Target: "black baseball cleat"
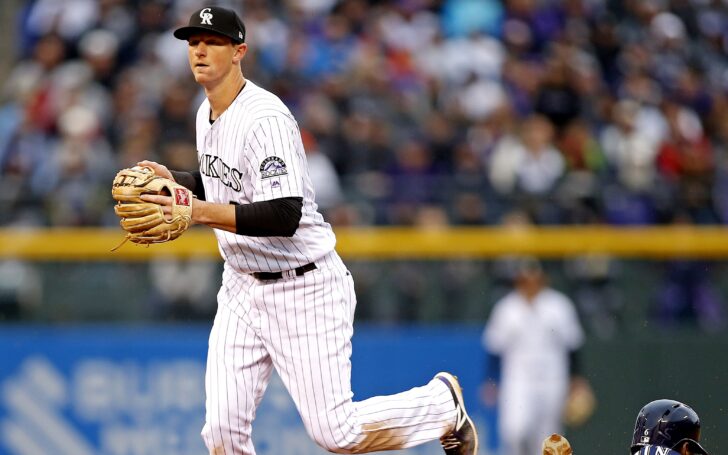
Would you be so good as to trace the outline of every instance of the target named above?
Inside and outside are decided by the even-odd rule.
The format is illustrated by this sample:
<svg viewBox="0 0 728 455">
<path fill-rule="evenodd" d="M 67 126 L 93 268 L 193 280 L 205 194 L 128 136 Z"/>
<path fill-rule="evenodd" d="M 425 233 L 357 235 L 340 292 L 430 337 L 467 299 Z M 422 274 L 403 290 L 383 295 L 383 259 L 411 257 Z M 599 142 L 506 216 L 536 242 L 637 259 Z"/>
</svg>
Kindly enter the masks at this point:
<svg viewBox="0 0 728 455">
<path fill-rule="evenodd" d="M 475 426 L 465 410 L 462 390 L 456 377 L 450 373 L 444 372 L 440 372 L 435 377 L 441 380 L 447 385 L 451 392 L 454 400 L 456 411 L 456 424 L 452 431 L 441 437 L 440 441 L 446 455 L 476 455 L 478 452 L 478 438 Z"/>
</svg>

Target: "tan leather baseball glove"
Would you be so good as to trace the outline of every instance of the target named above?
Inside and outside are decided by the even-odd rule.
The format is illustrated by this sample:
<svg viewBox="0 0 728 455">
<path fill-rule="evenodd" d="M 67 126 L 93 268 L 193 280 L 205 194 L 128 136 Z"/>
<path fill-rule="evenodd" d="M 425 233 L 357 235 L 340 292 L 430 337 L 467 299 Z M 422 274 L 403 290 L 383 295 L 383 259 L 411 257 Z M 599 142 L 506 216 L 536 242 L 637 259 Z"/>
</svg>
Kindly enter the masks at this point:
<svg viewBox="0 0 728 455">
<path fill-rule="evenodd" d="M 192 200 L 193 195 L 190 190 L 169 179 L 157 176 L 151 168 L 136 166 L 119 171 L 113 181 L 112 188 L 112 196 L 117 202 L 114 208 L 117 215 L 121 218 L 120 225 L 127 233 L 123 242 L 112 250 L 116 250 L 128 240 L 134 243 L 146 245 L 154 243 L 162 243 L 174 240 L 183 234 L 191 226 Z M 165 217 L 161 206 L 155 203 L 144 201 L 140 198 L 144 194 L 158 194 L 172 196 L 172 214 L 170 218 Z"/>
<path fill-rule="evenodd" d="M 590 384 L 585 378 L 580 377 L 572 380 L 564 409 L 563 417 L 566 424 L 571 427 L 579 427 L 588 421 L 594 413 L 596 406 L 596 398 Z"/>
<path fill-rule="evenodd" d="M 554 433 L 544 439 L 542 446 L 542 455 L 572 455 L 573 451 L 569 442 L 565 437 L 559 434 Z"/>
</svg>

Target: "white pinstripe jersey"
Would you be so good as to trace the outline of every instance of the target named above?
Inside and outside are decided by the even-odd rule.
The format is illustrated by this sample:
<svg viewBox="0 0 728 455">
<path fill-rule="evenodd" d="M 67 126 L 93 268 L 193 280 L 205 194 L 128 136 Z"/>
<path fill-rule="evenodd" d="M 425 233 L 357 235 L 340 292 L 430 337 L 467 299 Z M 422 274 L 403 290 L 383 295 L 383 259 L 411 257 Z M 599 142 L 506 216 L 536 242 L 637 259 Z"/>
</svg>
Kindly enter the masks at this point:
<svg viewBox="0 0 728 455">
<path fill-rule="evenodd" d="M 242 273 L 284 271 L 315 261 L 334 249 L 335 237 L 329 224 L 324 221 L 314 201 L 314 191 L 308 172 L 305 153 L 297 123 L 288 109 L 277 96 L 247 80 L 245 87 L 223 114 L 210 124 L 210 106 L 207 98 L 200 106 L 196 119 L 198 160 L 206 198 L 209 202 L 243 204 L 287 197 L 303 197 L 302 217 L 294 237 L 249 237 L 214 228 L 220 251 L 228 267 Z"/>
</svg>

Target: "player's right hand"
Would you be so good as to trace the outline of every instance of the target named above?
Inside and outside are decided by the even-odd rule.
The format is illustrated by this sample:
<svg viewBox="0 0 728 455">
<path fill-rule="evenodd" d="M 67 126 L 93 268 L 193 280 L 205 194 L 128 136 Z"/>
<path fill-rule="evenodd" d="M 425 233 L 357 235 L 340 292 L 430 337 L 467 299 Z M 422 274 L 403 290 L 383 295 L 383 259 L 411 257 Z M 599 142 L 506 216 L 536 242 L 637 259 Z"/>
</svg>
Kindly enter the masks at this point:
<svg viewBox="0 0 728 455">
<path fill-rule="evenodd" d="M 152 168 L 154 171 L 155 175 L 169 179 L 175 182 L 175 180 L 168 168 L 165 166 L 156 162 L 147 160 L 144 160 L 137 163 L 138 166 L 146 166 Z"/>
</svg>

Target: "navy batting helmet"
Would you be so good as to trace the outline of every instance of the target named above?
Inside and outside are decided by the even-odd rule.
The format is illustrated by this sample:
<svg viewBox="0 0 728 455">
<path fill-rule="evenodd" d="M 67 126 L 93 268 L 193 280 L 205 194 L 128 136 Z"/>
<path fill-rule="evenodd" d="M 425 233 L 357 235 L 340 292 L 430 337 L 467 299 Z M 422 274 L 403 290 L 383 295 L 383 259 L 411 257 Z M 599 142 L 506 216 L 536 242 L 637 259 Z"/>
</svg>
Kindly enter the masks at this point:
<svg viewBox="0 0 728 455">
<path fill-rule="evenodd" d="M 692 453 L 708 455 L 706 450 L 699 444 L 700 432 L 700 423 L 698 415 L 692 408 L 678 401 L 667 399 L 660 399 L 647 404 L 640 410 L 636 420 L 630 453 L 636 453 L 641 447 L 649 445 L 665 447 L 678 450 L 683 443 L 688 443 Z"/>
</svg>

